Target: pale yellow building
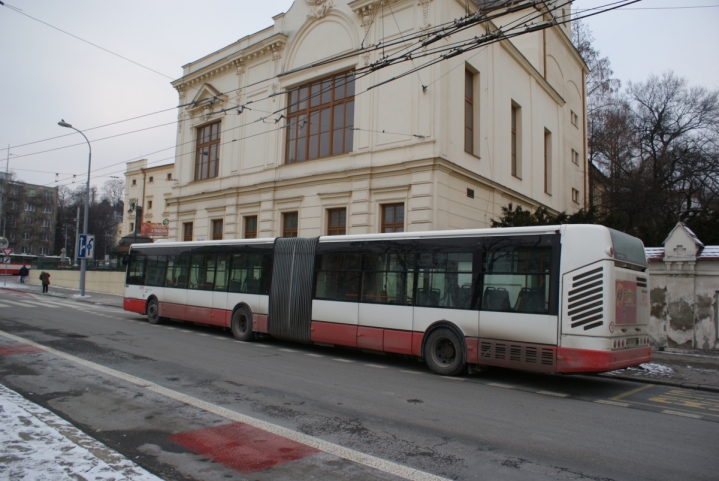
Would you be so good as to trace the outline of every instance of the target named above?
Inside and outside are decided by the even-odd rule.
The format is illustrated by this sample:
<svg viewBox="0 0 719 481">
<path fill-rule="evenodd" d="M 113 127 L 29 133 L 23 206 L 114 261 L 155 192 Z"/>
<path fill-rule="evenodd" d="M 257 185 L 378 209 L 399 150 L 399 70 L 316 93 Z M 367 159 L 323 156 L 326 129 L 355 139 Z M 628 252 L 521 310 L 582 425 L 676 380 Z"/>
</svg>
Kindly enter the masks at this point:
<svg viewBox="0 0 719 481">
<path fill-rule="evenodd" d="M 140 229 L 138 233 L 154 239 L 167 239 L 169 235 L 170 215 L 169 202 L 175 182 L 174 169 L 174 164 L 169 164 L 147 168 L 147 158 L 133 162 L 128 162 L 125 174 L 125 209 L 120 237 L 133 233 L 136 227 L 136 223 L 140 222 Z M 141 218 L 138 219 L 138 206 L 141 207 Z"/>
<path fill-rule="evenodd" d="M 184 66 L 183 76 L 172 83 L 180 95 L 175 172 L 177 180 L 169 200 L 170 239 L 198 240 L 300 235 L 306 237 L 339 233 L 358 234 L 381 232 L 481 228 L 500 216 L 502 206 L 546 207 L 553 212 L 574 212 L 586 205 L 587 183 L 584 80 L 587 69 L 570 40 L 569 9 L 556 2 L 497 2 L 454 0 L 296 0 L 287 12 L 273 17 L 273 25 Z M 494 6 L 469 28 L 444 36 L 454 24 L 488 3 Z M 380 68 L 382 62 L 412 51 L 411 58 Z M 475 38 L 496 40 L 465 52 Z M 430 60 L 438 60 L 431 66 L 403 75 Z M 509 39 L 497 33 L 527 32 Z"/>
</svg>

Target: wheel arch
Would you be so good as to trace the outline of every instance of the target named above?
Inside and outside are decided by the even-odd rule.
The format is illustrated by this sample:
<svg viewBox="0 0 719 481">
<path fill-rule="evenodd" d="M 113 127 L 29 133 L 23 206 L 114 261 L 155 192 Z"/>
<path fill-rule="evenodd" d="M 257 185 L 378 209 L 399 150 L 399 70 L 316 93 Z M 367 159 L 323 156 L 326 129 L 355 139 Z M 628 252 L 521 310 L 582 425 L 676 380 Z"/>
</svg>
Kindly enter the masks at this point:
<svg viewBox="0 0 719 481">
<path fill-rule="evenodd" d="M 460 339 L 462 352 L 463 362 L 467 364 L 467 351 L 465 338 L 466 337 L 461 329 L 454 323 L 444 319 L 442 319 L 431 324 L 424 332 L 422 338 L 420 350 L 420 358 L 424 359 L 425 348 L 427 340 L 432 332 L 441 328 L 447 328 L 454 332 L 458 337 Z"/>
<path fill-rule="evenodd" d="M 147 315 L 148 308 L 149 304 L 153 299 L 157 301 L 159 306 L 160 301 L 155 294 L 152 294 L 146 299 L 145 304 L 144 315 Z"/>
</svg>

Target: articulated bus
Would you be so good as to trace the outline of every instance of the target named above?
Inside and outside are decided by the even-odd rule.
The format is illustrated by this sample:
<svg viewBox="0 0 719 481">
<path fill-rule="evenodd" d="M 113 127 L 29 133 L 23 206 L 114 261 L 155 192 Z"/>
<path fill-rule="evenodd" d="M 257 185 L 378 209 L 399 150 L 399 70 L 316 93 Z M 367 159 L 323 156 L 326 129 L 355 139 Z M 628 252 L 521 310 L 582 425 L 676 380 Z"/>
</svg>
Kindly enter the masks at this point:
<svg viewBox="0 0 719 481">
<path fill-rule="evenodd" d="M 648 334 L 649 308 L 648 281 L 643 243 L 635 237 L 598 225 L 566 225 L 556 226 L 385 234 L 184 242 L 133 245 L 129 254 L 124 301 L 125 310 L 147 315 L 151 324 L 173 319 L 225 327 L 239 340 L 250 341 L 258 334 L 299 342 L 341 346 L 421 357 L 434 373 L 454 376 L 470 368 L 493 366 L 554 373 L 601 372 L 638 365 L 652 360 Z"/>
<path fill-rule="evenodd" d="M 27 254 L 10 254 L 10 256 L 6 256 L 0 252 L 0 275 L 12 275 L 14 276 L 19 275 L 20 268 L 24 265 L 29 269 L 31 268 L 31 263 L 37 260 L 38 256 Z"/>
</svg>

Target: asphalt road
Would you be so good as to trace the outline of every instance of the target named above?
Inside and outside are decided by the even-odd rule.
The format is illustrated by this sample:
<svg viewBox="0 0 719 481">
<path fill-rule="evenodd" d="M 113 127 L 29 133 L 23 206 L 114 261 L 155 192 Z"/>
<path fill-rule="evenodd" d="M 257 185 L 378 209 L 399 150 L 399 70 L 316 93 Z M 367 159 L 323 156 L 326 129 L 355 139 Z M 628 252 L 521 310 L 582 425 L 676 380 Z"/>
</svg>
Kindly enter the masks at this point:
<svg viewBox="0 0 719 481">
<path fill-rule="evenodd" d="M 164 479 L 190 480 L 399 479 L 468 479 L 713 480 L 719 467 L 715 442 L 719 434 L 719 395 L 594 376 L 537 375 L 496 369 L 486 374 L 448 378 L 433 375 L 417 360 L 350 350 L 263 340 L 251 343 L 238 342 L 222 329 L 176 323 L 152 326 L 143 317 L 114 308 L 28 294 L 0 291 L 0 382 L 73 423 L 82 430 Z"/>
</svg>

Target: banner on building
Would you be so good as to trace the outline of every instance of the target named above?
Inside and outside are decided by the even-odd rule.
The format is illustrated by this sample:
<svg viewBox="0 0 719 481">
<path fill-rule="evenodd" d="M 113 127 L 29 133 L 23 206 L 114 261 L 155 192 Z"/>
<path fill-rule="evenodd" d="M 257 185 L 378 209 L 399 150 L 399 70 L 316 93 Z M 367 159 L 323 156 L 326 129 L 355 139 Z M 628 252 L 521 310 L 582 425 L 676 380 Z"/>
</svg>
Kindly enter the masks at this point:
<svg viewBox="0 0 719 481">
<path fill-rule="evenodd" d="M 161 223 L 141 223 L 141 235 L 151 237 L 165 237 L 169 236 L 169 226 L 165 226 Z"/>
</svg>

